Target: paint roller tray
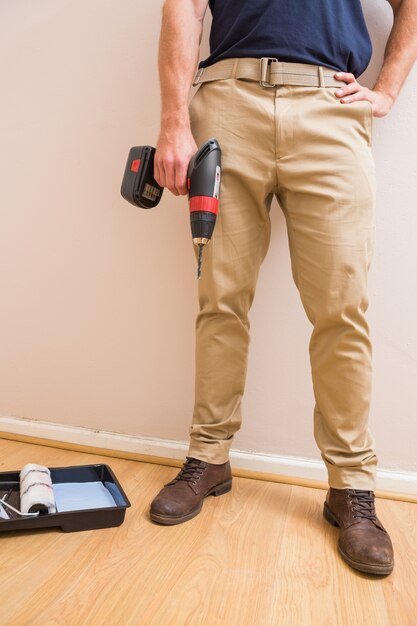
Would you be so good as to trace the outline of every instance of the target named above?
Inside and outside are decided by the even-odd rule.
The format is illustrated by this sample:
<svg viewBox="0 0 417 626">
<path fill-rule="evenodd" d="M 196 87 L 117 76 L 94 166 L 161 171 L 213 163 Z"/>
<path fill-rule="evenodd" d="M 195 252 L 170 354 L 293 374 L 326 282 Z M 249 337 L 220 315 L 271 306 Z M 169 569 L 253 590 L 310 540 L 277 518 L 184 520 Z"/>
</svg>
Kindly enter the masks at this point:
<svg viewBox="0 0 417 626">
<path fill-rule="evenodd" d="M 63 532 L 70 532 L 120 526 L 124 520 L 126 509 L 131 505 L 116 477 L 108 465 L 98 464 L 91 465 L 49 468 L 58 512 L 49 514 L 40 514 L 35 517 L 21 517 L 8 508 L 4 507 L 10 519 L 0 518 L 0 531 L 25 530 L 60 526 Z M 0 472 L 0 499 L 7 495 L 6 502 L 20 510 L 20 471 Z"/>
</svg>

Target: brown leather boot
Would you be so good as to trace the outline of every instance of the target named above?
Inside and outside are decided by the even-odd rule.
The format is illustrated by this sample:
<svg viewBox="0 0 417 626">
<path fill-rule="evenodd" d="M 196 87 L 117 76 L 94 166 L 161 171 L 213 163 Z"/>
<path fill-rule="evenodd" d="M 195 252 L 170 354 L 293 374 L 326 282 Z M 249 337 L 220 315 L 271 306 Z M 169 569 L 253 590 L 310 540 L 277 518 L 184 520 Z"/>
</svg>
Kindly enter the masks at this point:
<svg viewBox="0 0 417 626">
<path fill-rule="evenodd" d="M 376 515 L 375 506 L 375 497 L 373 491 L 350 489 L 339 489 L 329 488 L 324 505 L 323 515 L 330 524 L 341 527 L 338 548 L 344 560 L 352 567 L 360 571 L 373 574 L 389 574 L 394 566 L 393 547 L 388 533 Z"/>
<path fill-rule="evenodd" d="M 150 508 L 150 518 L 156 522 L 167 525 L 177 524 L 188 520 L 196 516 L 201 510 L 204 498 L 209 495 L 218 496 L 231 490 L 232 484 L 232 475 L 229 461 L 222 464 L 212 464 L 199 459 L 187 456 L 182 468 L 176 477 L 165 485 L 152 502 Z"/>
</svg>

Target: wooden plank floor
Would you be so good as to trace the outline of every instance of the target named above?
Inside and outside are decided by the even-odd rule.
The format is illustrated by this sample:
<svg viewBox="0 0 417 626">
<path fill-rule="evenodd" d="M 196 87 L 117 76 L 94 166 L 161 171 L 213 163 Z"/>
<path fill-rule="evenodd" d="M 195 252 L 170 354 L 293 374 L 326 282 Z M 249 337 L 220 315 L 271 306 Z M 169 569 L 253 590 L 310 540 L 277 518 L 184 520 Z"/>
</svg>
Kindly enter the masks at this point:
<svg viewBox="0 0 417 626">
<path fill-rule="evenodd" d="M 396 564 L 390 577 L 377 577 L 356 572 L 343 562 L 337 552 L 338 531 L 322 518 L 323 490 L 235 477 L 232 491 L 220 497 L 207 497 L 200 515 L 188 522 L 170 527 L 154 524 L 148 517 L 149 504 L 163 484 L 175 476 L 178 468 L 87 454 L 0 439 L 0 471 L 17 471 L 28 461 L 52 467 L 104 462 L 111 466 L 132 504 L 121 527 L 71 533 L 52 530 L 1 533 L 0 594 L 0 624 L 14 626 L 62 625 L 67 626 L 340 626 L 416 626 L 417 619 L 417 504 L 377 499 L 377 513 L 389 531 L 394 544 Z"/>
</svg>

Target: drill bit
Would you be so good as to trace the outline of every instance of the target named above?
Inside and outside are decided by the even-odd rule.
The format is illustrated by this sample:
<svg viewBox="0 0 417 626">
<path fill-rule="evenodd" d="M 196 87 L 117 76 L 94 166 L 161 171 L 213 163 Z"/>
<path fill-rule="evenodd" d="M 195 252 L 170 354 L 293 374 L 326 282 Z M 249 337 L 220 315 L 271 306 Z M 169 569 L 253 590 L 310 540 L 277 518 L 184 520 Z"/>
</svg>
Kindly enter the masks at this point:
<svg viewBox="0 0 417 626">
<path fill-rule="evenodd" d="M 199 244 L 198 263 L 198 268 L 197 277 L 199 280 L 201 276 L 202 260 L 203 244 Z"/>
</svg>

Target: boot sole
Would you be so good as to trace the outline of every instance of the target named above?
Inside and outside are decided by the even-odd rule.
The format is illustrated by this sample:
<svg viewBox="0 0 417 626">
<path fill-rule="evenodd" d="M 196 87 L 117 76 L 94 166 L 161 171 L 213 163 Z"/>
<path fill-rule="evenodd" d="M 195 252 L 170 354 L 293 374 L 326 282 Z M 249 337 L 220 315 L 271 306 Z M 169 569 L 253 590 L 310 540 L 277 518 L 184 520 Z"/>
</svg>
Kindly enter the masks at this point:
<svg viewBox="0 0 417 626">
<path fill-rule="evenodd" d="M 353 568 L 365 573 L 385 575 L 391 573 L 394 566 L 394 562 L 386 565 L 374 565 L 356 561 L 352 559 L 341 549 L 340 545 L 338 545 L 339 552 L 344 560 Z M 323 508 L 323 516 L 332 526 L 339 527 L 340 525 L 328 506 L 326 501 Z"/>
<path fill-rule="evenodd" d="M 219 496 L 231 491 L 232 485 L 232 479 L 215 486 L 204 496 L 198 509 L 191 512 L 186 515 L 176 517 L 170 516 L 166 516 L 160 515 L 150 512 L 150 517 L 152 521 L 165 525 L 173 525 L 181 523 L 189 520 L 198 515 L 202 509 L 203 503 L 204 498 L 210 495 Z"/>
</svg>

